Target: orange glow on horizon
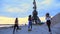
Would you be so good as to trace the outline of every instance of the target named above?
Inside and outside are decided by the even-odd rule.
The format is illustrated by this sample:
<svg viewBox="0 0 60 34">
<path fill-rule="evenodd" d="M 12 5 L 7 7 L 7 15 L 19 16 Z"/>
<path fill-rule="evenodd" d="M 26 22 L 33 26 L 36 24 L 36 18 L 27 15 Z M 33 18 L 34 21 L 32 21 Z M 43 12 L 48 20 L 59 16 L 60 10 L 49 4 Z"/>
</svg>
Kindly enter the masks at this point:
<svg viewBox="0 0 60 34">
<path fill-rule="evenodd" d="M 15 20 L 15 18 L 4 17 L 0 17 L 0 24 L 14 24 Z M 28 24 L 28 17 L 23 17 L 25 18 L 18 18 L 19 22 L 19 24 Z M 40 17 L 41 21 L 45 21 L 45 17 Z"/>
</svg>

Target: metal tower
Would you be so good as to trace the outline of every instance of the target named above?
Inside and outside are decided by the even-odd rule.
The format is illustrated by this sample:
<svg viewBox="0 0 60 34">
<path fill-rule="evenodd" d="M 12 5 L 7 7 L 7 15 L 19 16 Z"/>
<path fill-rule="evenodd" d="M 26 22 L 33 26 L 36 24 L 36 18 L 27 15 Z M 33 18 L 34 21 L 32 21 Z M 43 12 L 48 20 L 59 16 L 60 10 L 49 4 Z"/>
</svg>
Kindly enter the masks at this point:
<svg viewBox="0 0 60 34">
<path fill-rule="evenodd" d="M 33 14 L 32 12 L 33 16 L 33 23 L 34 21 L 36 25 L 39 21 L 40 23 L 39 18 L 37 15 L 38 15 L 36 4 L 36 2 L 37 1 L 33 0 L 33 6 L 34 4 L 33 9 Z"/>
</svg>

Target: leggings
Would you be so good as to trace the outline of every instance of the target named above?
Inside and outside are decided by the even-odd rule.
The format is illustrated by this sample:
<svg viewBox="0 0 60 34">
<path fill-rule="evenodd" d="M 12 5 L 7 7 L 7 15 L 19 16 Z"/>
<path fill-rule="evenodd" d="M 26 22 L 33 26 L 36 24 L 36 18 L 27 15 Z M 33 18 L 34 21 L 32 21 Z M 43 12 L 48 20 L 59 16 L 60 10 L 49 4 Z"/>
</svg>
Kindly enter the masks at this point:
<svg viewBox="0 0 60 34">
<path fill-rule="evenodd" d="M 19 29 L 18 25 L 14 25 L 13 34 L 15 33 L 15 29 L 16 30 Z M 17 29 L 16 29 L 16 28 L 17 28 Z"/>
<path fill-rule="evenodd" d="M 47 20 L 47 24 L 49 31 L 50 33 L 51 31 L 51 27 L 50 29 L 51 21 L 49 20 Z"/>
</svg>

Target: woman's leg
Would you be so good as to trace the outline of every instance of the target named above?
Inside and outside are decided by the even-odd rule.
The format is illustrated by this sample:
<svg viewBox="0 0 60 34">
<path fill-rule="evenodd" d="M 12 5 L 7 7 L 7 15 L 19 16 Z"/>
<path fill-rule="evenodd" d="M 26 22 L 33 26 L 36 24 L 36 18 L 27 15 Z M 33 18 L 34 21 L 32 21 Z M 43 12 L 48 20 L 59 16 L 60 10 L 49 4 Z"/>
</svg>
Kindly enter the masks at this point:
<svg viewBox="0 0 60 34">
<path fill-rule="evenodd" d="M 49 22 L 48 24 L 47 22 L 47 27 L 48 25 L 49 32 L 51 32 L 51 27 L 50 29 L 51 22 Z"/>
<path fill-rule="evenodd" d="M 28 30 L 30 27 L 30 25 L 28 25 Z"/>
<path fill-rule="evenodd" d="M 50 24 L 48 25 L 49 31 L 50 33 L 51 31 Z"/>
<path fill-rule="evenodd" d="M 17 29 L 19 29 L 19 26 L 17 24 Z"/>
<path fill-rule="evenodd" d="M 15 34 L 15 31 L 16 27 L 14 25 L 13 34 Z"/>
<path fill-rule="evenodd" d="M 32 28 L 32 23 L 31 25 L 31 30 Z"/>
</svg>

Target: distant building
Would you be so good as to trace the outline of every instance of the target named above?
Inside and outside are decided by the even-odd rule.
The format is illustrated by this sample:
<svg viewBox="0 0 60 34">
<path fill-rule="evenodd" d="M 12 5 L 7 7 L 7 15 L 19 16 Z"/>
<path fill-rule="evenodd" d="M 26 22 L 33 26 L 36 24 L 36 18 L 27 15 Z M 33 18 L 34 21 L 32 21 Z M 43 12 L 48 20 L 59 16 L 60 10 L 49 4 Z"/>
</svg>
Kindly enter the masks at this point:
<svg viewBox="0 0 60 34">
<path fill-rule="evenodd" d="M 60 23 L 60 13 L 56 14 L 53 18 L 52 16 L 51 24 L 52 26 L 57 24 Z"/>
</svg>

